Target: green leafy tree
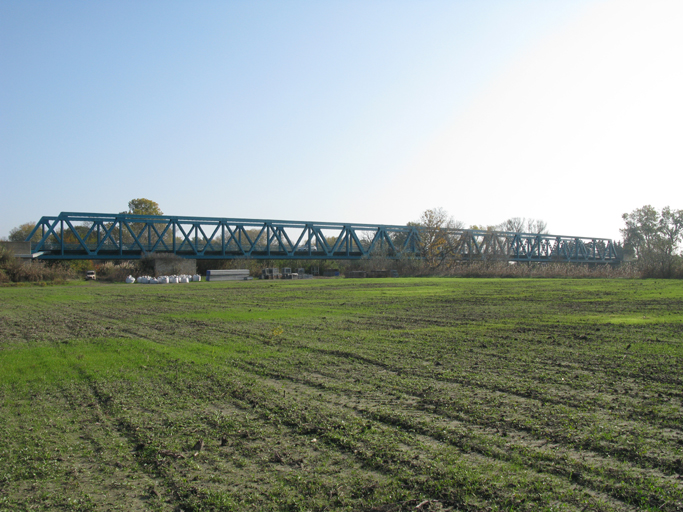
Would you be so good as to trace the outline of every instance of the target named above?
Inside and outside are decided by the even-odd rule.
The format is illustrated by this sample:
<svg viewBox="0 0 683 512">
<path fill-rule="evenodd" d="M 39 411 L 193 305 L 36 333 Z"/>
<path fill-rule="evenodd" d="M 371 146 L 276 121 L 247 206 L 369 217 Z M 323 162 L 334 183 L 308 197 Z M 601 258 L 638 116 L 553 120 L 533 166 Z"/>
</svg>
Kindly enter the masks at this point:
<svg viewBox="0 0 683 512">
<path fill-rule="evenodd" d="M 659 212 L 649 204 L 622 216 L 627 226 L 620 230 L 624 238 L 624 248 L 625 254 L 635 257 L 645 276 L 653 277 L 673 277 L 681 268 L 681 256 L 678 250 L 683 237 L 683 210 L 673 210 L 667 206 Z"/>
<path fill-rule="evenodd" d="M 33 222 L 28 222 L 16 227 L 11 229 L 9 235 L 8 240 L 14 242 L 24 242 L 30 234 L 37 224 Z M 31 238 L 31 242 L 37 242 L 40 240 L 41 234 L 37 233 Z"/>
<path fill-rule="evenodd" d="M 127 213 L 137 215 L 150 215 L 159 216 L 164 215 L 157 203 L 151 200 L 144 198 L 132 199 L 134 200 L 129 201 L 128 206 L 128 211 L 124 213 Z"/>
<path fill-rule="evenodd" d="M 122 214 L 160 216 L 163 215 L 158 203 L 149 199 L 143 198 L 129 200 L 128 209 Z M 144 226 L 144 223 L 132 223 L 131 227 L 137 236 L 142 236 L 143 243 L 148 242 L 150 246 L 156 243 L 158 237 L 152 232 L 147 233 L 149 236 L 140 233 Z M 129 243 L 133 242 L 133 238 L 127 229 L 123 229 L 122 236 L 124 243 Z M 167 244 L 172 244 L 172 234 L 168 233 L 163 237 Z M 158 230 L 161 231 L 166 223 L 154 223 Z M 116 229 L 113 235 L 118 236 L 118 230 Z"/>
<path fill-rule="evenodd" d="M 398 232 L 400 233 L 395 233 L 391 235 L 392 242 L 398 251 L 401 252 L 404 248 L 408 239 L 408 233 L 402 232 Z M 411 227 L 418 226 L 417 222 L 408 222 L 407 225 Z M 405 248 L 408 249 L 410 248 Z"/>
<path fill-rule="evenodd" d="M 79 233 L 78 234 L 83 240 L 88 232 L 88 226 L 84 225 L 78 225 L 74 227 L 74 230 L 70 229 L 66 229 L 64 233 L 64 242 L 67 244 L 78 244 L 79 242 L 77 237 L 75 233 Z"/>
</svg>

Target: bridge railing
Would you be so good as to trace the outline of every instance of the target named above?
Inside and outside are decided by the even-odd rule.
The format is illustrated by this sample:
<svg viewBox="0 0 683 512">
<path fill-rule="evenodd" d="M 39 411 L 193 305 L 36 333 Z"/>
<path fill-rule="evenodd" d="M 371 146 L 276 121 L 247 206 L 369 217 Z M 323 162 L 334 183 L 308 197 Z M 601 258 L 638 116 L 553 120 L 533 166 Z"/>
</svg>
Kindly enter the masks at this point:
<svg viewBox="0 0 683 512">
<path fill-rule="evenodd" d="M 432 254 L 465 260 L 498 259 L 514 261 L 563 261 L 613 263 L 619 260 L 614 244 L 611 239 L 477 230 L 432 230 L 418 226 L 243 219 L 115 214 L 72 213 L 64 212 L 55 217 L 42 217 L 28 239 L 39 233 L 41 237 L 32 250 L 43 259 L 137 259 L 155 253 L 174 254 L 181 257 L 204 259 L 252 258 L 257 259 L 359 259 L 375 255 L 391 258 L 410 257 L 420 258 Z"/>
</svg>

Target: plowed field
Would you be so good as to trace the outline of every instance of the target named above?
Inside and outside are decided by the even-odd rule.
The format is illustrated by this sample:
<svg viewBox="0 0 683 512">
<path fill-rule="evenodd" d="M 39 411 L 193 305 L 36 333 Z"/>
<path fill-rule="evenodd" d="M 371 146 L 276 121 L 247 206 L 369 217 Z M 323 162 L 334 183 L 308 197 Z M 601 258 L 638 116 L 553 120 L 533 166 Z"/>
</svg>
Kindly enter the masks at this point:
<svg viewBox="0 0 683 512">
<path fill-rule="evenodd" d="M 162 285 L 103 285 L 98 283 L 44 287 L 0 288 L 0 510 L 319 511 L 497 510 L 558 511 L 683 511 L 683 283 L 674 281 L 598 280 L 361 279 Z"/>
</svg>

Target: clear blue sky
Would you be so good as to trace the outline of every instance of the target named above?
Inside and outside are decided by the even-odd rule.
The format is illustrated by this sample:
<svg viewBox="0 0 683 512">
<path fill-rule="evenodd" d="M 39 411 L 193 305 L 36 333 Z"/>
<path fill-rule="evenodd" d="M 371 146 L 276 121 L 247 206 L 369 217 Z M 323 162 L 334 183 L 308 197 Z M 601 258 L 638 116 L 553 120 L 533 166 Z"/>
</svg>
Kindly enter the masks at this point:
<svg viewBox="0 0 683 512">
<path fill-rule="evenodd" d="M 619 237 L 621 214 L 646 204 L 683 208 L 683 122 L 683 1 L 334 1 L 326 2 L 168 1 L 50 2 L 1 0 L 0 17 L 0 237 L 22 223 L 64 211 L 117 212 L 125 210 L 130 199 L 144 197 L 157 201 L 166 214 L 402 224 L 415 219 L 427 208 L 441 207 L 466 224 L 489 225 L 515 216 L 545 219 L 554 234 Z"/>
</svg>

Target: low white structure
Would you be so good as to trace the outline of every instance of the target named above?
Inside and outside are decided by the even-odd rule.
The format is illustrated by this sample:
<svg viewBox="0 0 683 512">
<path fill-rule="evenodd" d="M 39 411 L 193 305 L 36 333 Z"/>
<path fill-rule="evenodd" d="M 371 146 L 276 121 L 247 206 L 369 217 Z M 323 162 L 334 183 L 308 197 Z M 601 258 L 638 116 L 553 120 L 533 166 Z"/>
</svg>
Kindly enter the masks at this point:
<svg viewBox="0 0 683 512">
<path fill-rule="evenodd" d="M 230 269 L 228 270 L 207 270 L 206 279 L 208 281 L 241 281 L 253 279 L 249 275 L 249 269 Z"/>
</svg>

